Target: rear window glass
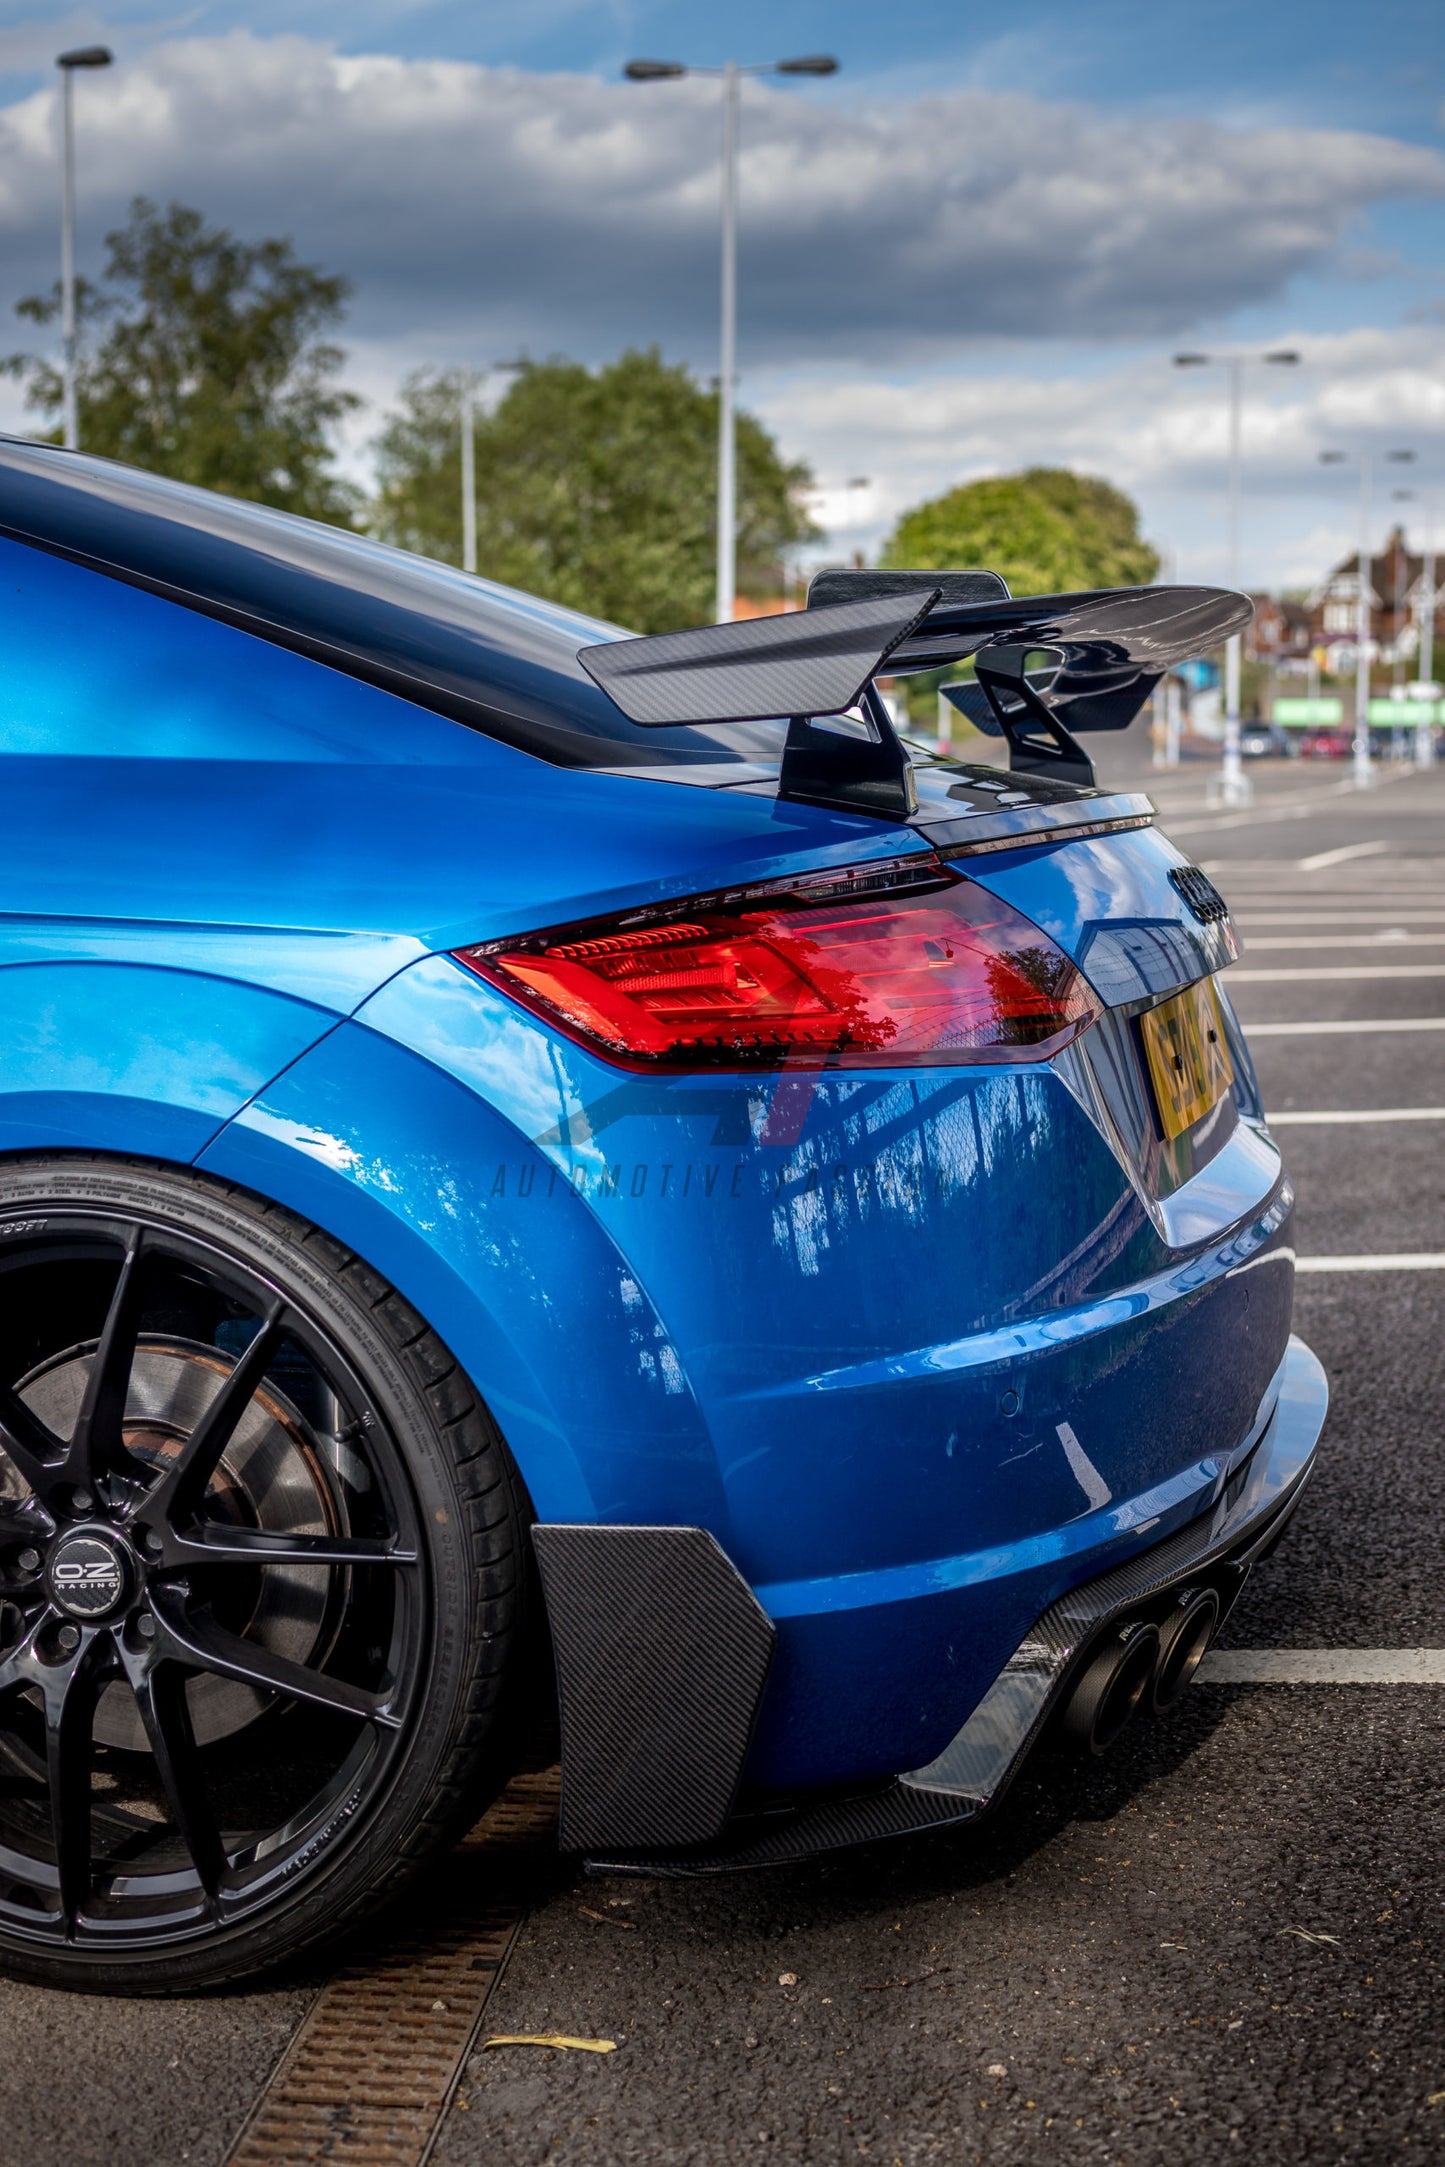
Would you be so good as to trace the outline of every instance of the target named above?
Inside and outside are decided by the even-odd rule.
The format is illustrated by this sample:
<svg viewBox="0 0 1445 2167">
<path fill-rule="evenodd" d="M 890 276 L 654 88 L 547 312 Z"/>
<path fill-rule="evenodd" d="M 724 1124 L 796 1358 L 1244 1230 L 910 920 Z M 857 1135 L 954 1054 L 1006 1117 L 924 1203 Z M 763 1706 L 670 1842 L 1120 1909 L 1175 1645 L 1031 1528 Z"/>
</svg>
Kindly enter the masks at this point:
<svg viewBox="0 0 1445 2167">
<path fill-rule="evenodd" d="M 48 446 L 0 442 L 0 531 L 150 589 L 378 685 L 551 762 L 574 766 L 668 766 L 778 760 L 786 727 L 783 721 L 715 728 L 646 728 L 629 722 L 575 660 L 579 647 L 625 634 L 618 628 L 356 535 Z"/>
</svg>

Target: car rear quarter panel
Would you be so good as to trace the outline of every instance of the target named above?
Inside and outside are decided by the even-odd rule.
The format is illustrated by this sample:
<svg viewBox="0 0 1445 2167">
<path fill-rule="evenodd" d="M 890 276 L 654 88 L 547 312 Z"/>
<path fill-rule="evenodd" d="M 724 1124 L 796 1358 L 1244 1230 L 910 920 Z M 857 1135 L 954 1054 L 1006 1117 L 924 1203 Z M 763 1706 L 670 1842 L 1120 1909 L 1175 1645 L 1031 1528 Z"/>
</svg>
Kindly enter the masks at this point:
<svg viewBox="0 0 1445 2167">
<path fill-rule="evenodd" d="M 753 1763 L 759 1781 L 816 1782 L 919 1764 L 940 1747 L 1052 1597 L 1205 1508 L 1256 1417 L 1289 1329 L 1287 1196 L 1250 1195 L 1212 1243 L 1171 1251 L 1075 1093 L 1048 1067 L 768 1078 L 631 1077 L 551 1034 L 447 957 L 405 971 L 231 1124 L 199 1162 L 293 1204 L 369 1256 L 442 1331 L 498 1412 L 542 1517 L 707 1526 L 752 1583 L 779 1626 L 779 1653 Z"/>
</svg>

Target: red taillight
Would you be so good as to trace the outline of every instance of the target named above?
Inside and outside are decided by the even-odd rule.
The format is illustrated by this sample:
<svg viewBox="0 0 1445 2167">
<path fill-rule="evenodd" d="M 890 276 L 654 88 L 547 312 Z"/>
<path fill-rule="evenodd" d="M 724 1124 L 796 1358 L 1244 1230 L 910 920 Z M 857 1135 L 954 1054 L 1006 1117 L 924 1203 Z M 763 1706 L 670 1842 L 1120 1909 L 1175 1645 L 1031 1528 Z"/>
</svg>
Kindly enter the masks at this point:
<svg viewBox="0 0 1445 2167">
<path fill-rule="evenodd" d="M 868 868 L 702 899 L 683 906 L 458 950 L 457 959 L 583 1044 L 627 1065 L 685 1068 L 944 1065 L 1048 1058 L 1096 1019 L 1098 1003 L 1067 957 L 1030 921 L 937 862 L 903 869 Z"/>
</svg>

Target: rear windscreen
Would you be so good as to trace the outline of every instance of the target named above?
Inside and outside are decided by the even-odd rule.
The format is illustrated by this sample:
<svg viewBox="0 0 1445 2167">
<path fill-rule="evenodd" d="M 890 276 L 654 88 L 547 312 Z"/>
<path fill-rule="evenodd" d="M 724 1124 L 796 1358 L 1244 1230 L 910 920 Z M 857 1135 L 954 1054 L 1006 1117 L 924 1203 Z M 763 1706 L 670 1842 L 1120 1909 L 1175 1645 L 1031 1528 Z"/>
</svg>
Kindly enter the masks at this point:
<svg viewBox="0 0 1445 2167">
<path fill-rule="evenodd" d="M 627 634 L 612 626 L 348 532 L 54 448 L 14 441 L 0 444 L 0 531 L 158 593 L 385 688 L 550 762 L 588 767 L 705 765 L 743 761 L 777 762 L 786 728 L 782 720 L 707 729 L 632 725 L 576 662 L 579 647 Z"/>
</svg>

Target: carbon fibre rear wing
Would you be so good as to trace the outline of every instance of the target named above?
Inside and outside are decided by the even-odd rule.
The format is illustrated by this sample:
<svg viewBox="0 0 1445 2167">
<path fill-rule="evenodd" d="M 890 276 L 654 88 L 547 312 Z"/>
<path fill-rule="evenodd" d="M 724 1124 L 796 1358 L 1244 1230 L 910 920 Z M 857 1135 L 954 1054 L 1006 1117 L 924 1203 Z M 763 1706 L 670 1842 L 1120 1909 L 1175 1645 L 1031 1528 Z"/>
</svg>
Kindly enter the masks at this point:
<svg viewBox="0 0 1445 2167">
<path fill-rule="evenodd" d="M 811 584 L 806 611 L 582 648 L 577 659 L 631 721 L 644 726 L 720 724 L 789 716 L 779 794 L 907 818 L 916 806 L 907 757 L 874 686 L 877 675 L 936 669 L 974 657 L 975 683 L 947 689 L 956 706 L 981 727 L 1008 740 L 1013 770 L 1091 785 L 1094 770 L 1074 733 L 1126 728 L 1166 669 L 1216 648 L 1251 620 L 1252 604 L 1240 593 L 1196 587 L 1149 587 L 1015 599 L 991 572 L 821 572 Z"/>
</svg>

